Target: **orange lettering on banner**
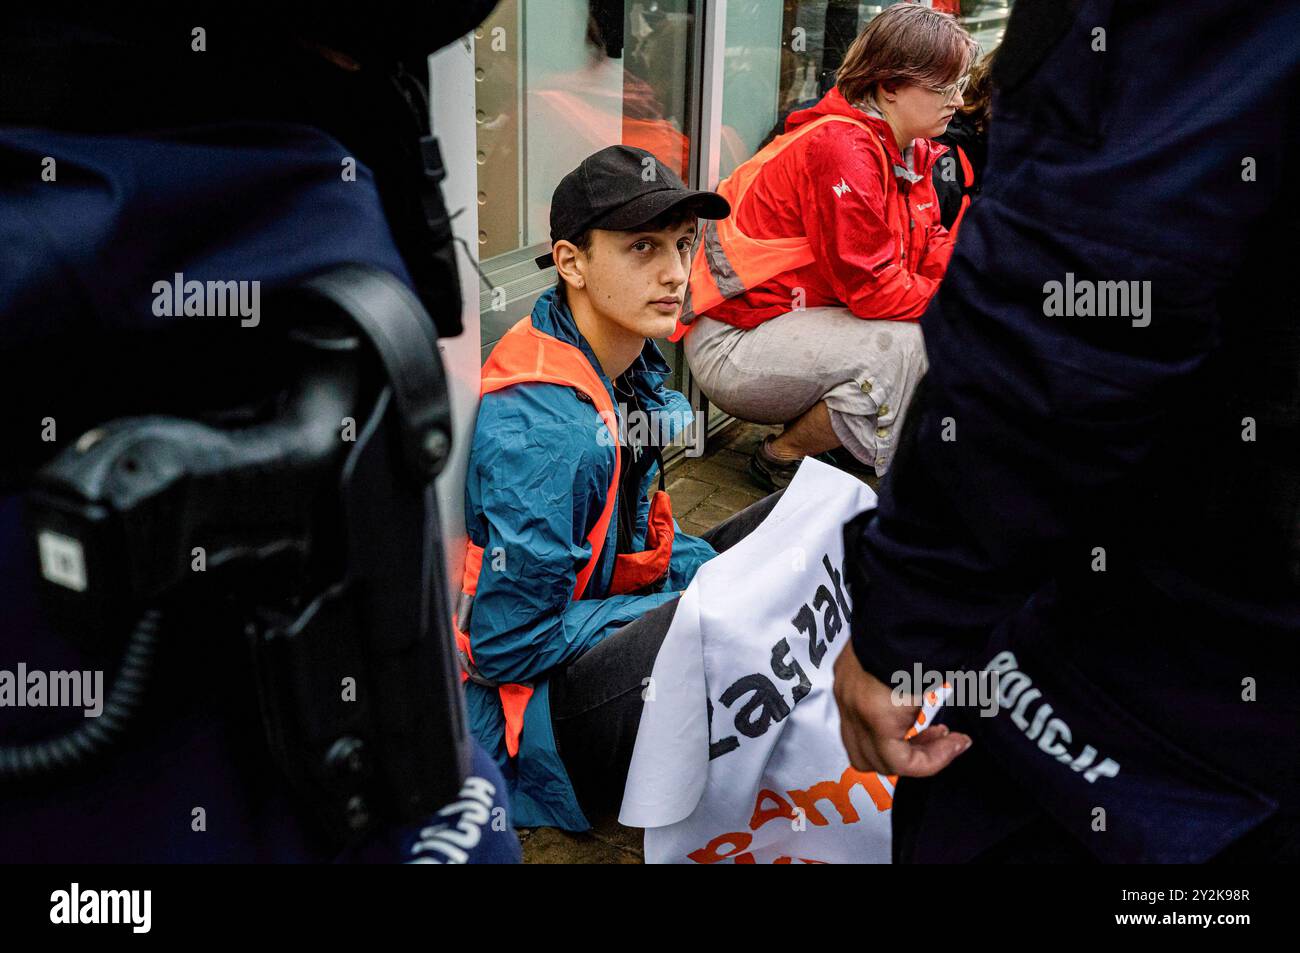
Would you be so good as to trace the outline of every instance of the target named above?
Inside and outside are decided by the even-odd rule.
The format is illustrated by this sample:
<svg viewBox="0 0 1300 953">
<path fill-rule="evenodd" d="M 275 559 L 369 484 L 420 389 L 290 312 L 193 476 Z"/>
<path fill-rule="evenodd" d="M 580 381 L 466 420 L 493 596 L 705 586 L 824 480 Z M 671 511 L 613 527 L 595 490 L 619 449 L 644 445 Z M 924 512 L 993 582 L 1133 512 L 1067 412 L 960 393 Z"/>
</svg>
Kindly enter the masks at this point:
<svg viewBox="0 0 1300 953">
<path fill-rule="evenodd" d="M 892 809 L 892 796 L 884 787 L 876 773 L 858 772 L 850 768 L 846 773 L 852 772 L 856 780 L 861 784 L 871 797 L 876 808 L 880 813 Z"/>
<path fill-rule="evenodd" d="M 892 808 L 892 797 L 875 773 L 858 771 L 848 766 L 838 781 L 822 781 L 803 790 L 791 790 L 786 792 L 793 804 L 804 811 L 805 817 L 816 826 L 826 826 L 830 823 L 817 807 L 818 802 L 826 800 L 834 806 L 844 824 L 857 823 L 861 818 L 850 798 L 853 787 L 860 784 L 868 793 L 877 811 L 884 812 Z M 736 863 L 755 864 L 754 855 L 748 851 L 753 839 L 751 833 L 733 832 L 717 836 L 705 846 L 686 855 L 699 864 L 710 864 L 729 859 Z M 749 824 L 750 830 L 756 830 L 766 823 L 779 818 L 795 820 L 796 815 L 789 802 L 779 794 L 769 789 L 761 789 L 758 794 Z M 792 857 L 780 857 L 774 863 L 792 863 Z M 824 863 L 806 858 L 798 858 L 801 863 Z"/>
<path fill-rule="evenodd" d="M 701 864 L 712 864 L 733 856 L 747 849 L 752 842 L 752 835 L 744 832 L 724 834 L 714 838 L 705 848 L 699 849 L 688 854 L 689 859 Z M 752 855 L 741 855 L 749 857 L 748 862 L 737 856 L 736 861 L 754 863 Z M 720 852 L 724 845 L 730 845 L 733 849 L 727 853 Z"/>
<path fill-rule="evenodd" d="M 805 790 L 788 792 L 793 802 L 805 811 L 807 819 L 816 826 L 827 826 L 829 822 L 816 806 L 819 800 L 829 800 L 839 813 L 844 824 L 857 823 L 861 819 L 849 797 L 851 785 L 845 787 L 843 779 L 839 782 L 824 781 L 814 785 Z"/>
<path fill-rule="evenodd" d="M 808 820 L 817 826 L 826 826 L 829 822 L 815 805 L 822 800 L 829 800 L 839 813 L 843 824 L 858 823 L 860 817 L 850 798 L 852 788 L 859 784 L 867 791 L 878 811 L 885 811 L 891 808 L 893 800 L 874 773 L 860 772 L 848 766 L 838 782 L 823 781 L 802 791 L 788 791 L 789 795 L 794 804 L 803 809 Z"/>
<path fill-rule="evenodd" d="M 756 830 L 766 822 L 778 818 L 784 818 L 793 820 L 797 817 L 788 802 L 778 794 L 768 789 L 763 789 L 758 793 L 754 812 L 749 823 L 750 830 Z M 772 806 L 764 807 L 764 799 L 772 801 Z"/>
<path fill-rule="evenodd" d="M 708 848 L 690 853 L 688 857 L 698 863 L 716 863 L 730 858 L 736 864 L 754 865 L 758 863 L 753 854 L 749 852 L 725 854 L 707 854 L 711 849 L 720 842 L 741 843 L 739 839 L 748 836 L 742 833 L 733 833 L 724 835 L 711 842 Z M 787 856 L 781 856 L 773 860 L 773 864 L 789 865 L 794 863 L 794 858 Z M 807 865 L 819 864 L 824 865 L 830 863 L 826 861 L 800 857 L 799 863 Z"/>
</svg>

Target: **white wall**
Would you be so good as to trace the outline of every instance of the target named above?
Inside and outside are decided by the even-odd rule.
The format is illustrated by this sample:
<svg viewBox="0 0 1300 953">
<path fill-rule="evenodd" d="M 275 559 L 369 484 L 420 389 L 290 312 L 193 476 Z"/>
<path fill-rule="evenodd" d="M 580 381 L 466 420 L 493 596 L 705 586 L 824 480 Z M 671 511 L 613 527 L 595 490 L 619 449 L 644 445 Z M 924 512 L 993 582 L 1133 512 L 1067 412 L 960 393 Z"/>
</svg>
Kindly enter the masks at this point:
<svg viewBox="0 0 1300 953">
<path fill-rule="evenodd" d="M 479 277 L 461 242 L 456 242 L 462 298 L 463 334 L 439 342 L 447 378 L 453 421 L 453 453 L 436 484 L 452 594 L 458 592 L 463 568 L 465 539 L 464 512 L 464 488 L 468 451 L 476 413 L 480 382 L 480 350 Z M 476 148 L 474 69 L 472 33 L 430 57 L 430 96 L 433 126 L 448 174 L 442 185 L 445 202 L 451 214 L 454 233 L 472 249 L 478 248 L 477 170 L 473 158 Z"/>
</svg>

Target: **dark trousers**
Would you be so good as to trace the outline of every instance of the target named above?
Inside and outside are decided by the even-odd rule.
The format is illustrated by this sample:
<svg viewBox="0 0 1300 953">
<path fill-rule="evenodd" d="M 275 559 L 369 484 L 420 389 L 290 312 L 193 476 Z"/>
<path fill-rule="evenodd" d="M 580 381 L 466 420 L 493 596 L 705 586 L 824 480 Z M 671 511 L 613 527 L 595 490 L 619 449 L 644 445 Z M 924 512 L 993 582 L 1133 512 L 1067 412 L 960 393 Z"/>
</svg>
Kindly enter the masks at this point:
<svg viewBox="0 0 1300 953">
<path fill-rule="evenodd" d="M 621 802 L 643 704 L 642 692 L 679 601 L 674 598 L 621 628 L 550 677 L 550 708 L 558 752 L 567 770 L 580 806 L 590 821 L 617 809 Z M 758 526 L 773 508 L 781 492 L 765 497 L 704 533 L 702 537 L 719 552 L 725 551 Z"/>
</svg>

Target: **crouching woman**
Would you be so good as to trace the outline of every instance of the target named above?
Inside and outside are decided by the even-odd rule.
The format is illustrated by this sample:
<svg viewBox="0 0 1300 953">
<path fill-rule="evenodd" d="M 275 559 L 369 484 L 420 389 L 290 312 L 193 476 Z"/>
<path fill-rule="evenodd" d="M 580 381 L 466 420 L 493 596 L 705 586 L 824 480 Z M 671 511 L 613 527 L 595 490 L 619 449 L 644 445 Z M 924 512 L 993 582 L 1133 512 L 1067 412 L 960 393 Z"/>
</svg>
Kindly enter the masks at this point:
<svg viewBox="0 0 1300 953">
<path fill-rule="evenodd" d="M 783 434 L 766 439 L 751 459 L 750 475 L 767 490 L 786 486 L 803 457 L 842 447 L 881 476 L 888 467 L 912 395 L 927 366 L 919 318 L 938 287 L 951 254 L 952 238 L 943 226 L 930 171 L 947 148 L 933 143 L 959 107 L 976 44 L 953 17 L 916 4 L 896 4 L 873 19 L 849 48 L 835 86 L 813 107 L 791 114 L 783 133 L 718 186 L 734 210 L 729 221 L 706 223 L 691 275 L 691 298 L 676 337 L 685 332 L 685 354 L 694 378 L 716 406 L 747 421 L 786 424 Z"/>
</svg>

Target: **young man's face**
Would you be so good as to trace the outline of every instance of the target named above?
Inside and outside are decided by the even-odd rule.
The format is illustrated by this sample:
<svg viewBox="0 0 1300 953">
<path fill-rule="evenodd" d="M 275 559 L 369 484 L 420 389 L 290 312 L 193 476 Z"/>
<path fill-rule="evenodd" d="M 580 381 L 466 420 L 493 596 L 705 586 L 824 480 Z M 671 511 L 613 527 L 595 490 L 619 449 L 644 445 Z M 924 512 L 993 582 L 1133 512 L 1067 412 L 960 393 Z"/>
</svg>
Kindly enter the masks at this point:
<svg viewBox="0 0 1300 953">
<path fill-rule="evenodd" d="M 696 226 L 695 219 L 691 218 L 682 223 L 664 229 L 626 232 L 592 229 L 590 250 L 585 256 L 585 288 L 592 307 L 605 319 L 638 336 L 649 338 L 664 338 L 673 331 L 686 291 Z"/>
</svg>

